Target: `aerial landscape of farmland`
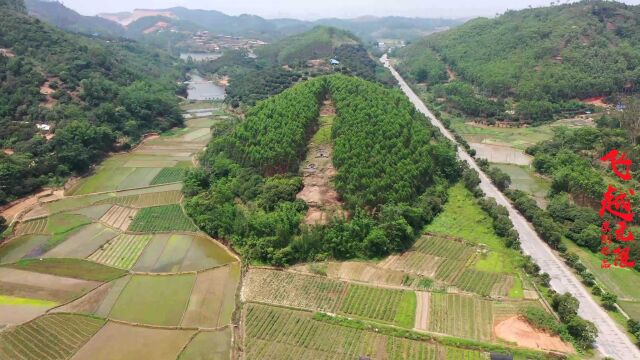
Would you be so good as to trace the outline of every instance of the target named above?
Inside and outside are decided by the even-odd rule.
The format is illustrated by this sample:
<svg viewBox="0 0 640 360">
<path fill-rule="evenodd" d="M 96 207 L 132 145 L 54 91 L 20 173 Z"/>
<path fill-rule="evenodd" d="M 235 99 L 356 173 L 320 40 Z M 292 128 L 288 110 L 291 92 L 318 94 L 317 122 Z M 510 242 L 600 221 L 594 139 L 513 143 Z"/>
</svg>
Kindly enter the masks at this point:
<svg viewBox="0 0 640 360">
<path fill-rule="evenodd" d="M 604 0 L 521 4 L 470 4 L 457 0 L 437 5 L 416 1 L 389 3 L 365 0 L 301 3 L 285 0 L 261 6 L 248 0 L 215 3 L 167 0 L 165 10 L 149 0 L 98 2 L 39 0 L 0 0 L 0 360 L 273 360 L 285 359 L 406 360 L 640 360 L 640 247 L 633 234 L 640 232 L 636 175 L 640 169 L 640 6 Z"/>
</svg>

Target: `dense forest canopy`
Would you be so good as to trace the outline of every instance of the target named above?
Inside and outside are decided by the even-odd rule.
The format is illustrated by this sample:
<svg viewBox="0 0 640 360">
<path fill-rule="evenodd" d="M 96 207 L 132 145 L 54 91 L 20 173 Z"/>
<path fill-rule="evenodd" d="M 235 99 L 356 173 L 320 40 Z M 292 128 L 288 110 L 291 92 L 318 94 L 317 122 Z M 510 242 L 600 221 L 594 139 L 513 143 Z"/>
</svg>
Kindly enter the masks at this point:
<svg viewBox="0 0 640 360">
<path fill-rule="evenodd" d="M 508 12 L 494 19 L 478 18 L 451 30 L 431 35 L 400 51 L 401 67 L 411 74 L 416 80 L 437 83 L 444 80 L 441 62 L 447 63 L 461 79 L 474 85 L 479 93 L 489 97 L 512 98 L 521 103 L 517 109 L 523 120 L 540 120 L 549 119 L 548 113 L 563 111 L 563 103 L 569 100 L 637 91 L 640 79 L 640 7 L 626 5 L 622 3 L 590 0 L 570 4 Z M 431 51 L 438 56 L 429 57 Z"/>
<path fill-rule="evenodd" d="M 222 124 L 215 129 L 218 136 L 210 143 L 202 159 L 203 169 L 191 173 L 186 180 L 185 192 L 189 197 L 186 204 L 187 211 L 201 228 L 214 236 L 228 240 L 245 256 L 254 261 L 279 264 L 326 258 L 376 257 L 408 248 L 424 226 L 435 216 L 445 201 L 448 184 L 459 179 L 461 169 L 455 157 L 455 148 L 439 136 L 401 93 L 361 79 L 338 74 L 306 81 L 258 104 L 248 112 L 244 121 L 238 123 Z M 300 225 L 307 207 L 296 195 L 302 187 L 298 164 L 304 157 L 307 142 L 316 129 L 320 100 L 330 97 L 338 110 L 331 137 L 335 145 L 333 158 L 338 174 L 335 180 L 335 186 L 352 216 L 350 221 L 338 216 L 330 224 L 306 228 Z"/>
<path fill-rule="evenodd" d="M 58 181 L 74 172 L 84 172 L 117 142 L 125 145 L 136 142 L 141 135 L 150 131 L 162 131 L 181 124 L 182 120 L 175 95 L 181 88 L 175 81 L 181 78 L 182 70 L 175 60 L 162 52 L 127 40 L 107 41 L 65 33 L 36 19 L 4 7 L 0 9 L 0 47 L 5 51 L 0 57 L 0 149 L 0 203 L 12 200 L 52 181 Z M 37 125 L 50 127 L 50 130 L 37 129 Z"/>
</svg>

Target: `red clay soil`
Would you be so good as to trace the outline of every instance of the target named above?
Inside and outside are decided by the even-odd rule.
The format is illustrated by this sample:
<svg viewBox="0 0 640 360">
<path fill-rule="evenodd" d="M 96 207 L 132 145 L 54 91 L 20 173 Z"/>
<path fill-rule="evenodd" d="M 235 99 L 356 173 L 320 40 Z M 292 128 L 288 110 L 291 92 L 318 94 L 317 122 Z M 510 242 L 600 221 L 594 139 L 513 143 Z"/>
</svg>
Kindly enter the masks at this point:
<svg viewBox="0 0 640 360">
<path fill-rule="evenodd" d="M 602 107 L 606 107 L 610 105 L 604 102 L 605 96 L 599 96 L 597 97 L 593 97 L 580 100 L 582 103 L 599 106 Z"/>
<path fill-rule="evenodd" d="M 517 343 L 518 346 L 535 349 L 550 351 L 555 351 L 565 353 L 573 353 L 574 351 L 571 345 L 564 342 L 558 337 L 536 329 L 526 321 L 517 316 L 514 316 L 499 323 L 494 327 L 494 331 L 497 337 L 504 340 Z"/>
</svg>

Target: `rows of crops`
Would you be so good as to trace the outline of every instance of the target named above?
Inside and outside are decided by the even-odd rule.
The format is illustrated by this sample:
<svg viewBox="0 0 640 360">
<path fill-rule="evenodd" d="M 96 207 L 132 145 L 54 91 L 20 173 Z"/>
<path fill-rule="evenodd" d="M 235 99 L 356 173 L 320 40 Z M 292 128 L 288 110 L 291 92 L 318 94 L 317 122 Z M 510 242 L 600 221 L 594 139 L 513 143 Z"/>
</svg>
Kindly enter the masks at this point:
<svg viewBox="0 0 640 360">
<path fill-rule="evenodd" d="M 155 176 L 150 185 L 157 185 L 171 183 L 178 182 L 182 181 L 185 173 L 185 169 L 181 168 L 164 168 Z"/>
<path fill-rule="evenodd" d="M 429 277 L 433 277 L 436 271 L 443 262 L 446 262 L 446 259 L 430 255 L 417 251 L 408 251 L 399 256 L 390 266 L 392 269 Z"/>
<path fill-rule="evenodd" d="M 466 269 L 453 285 L 464 291 L 473 292 L 485 296 L 489 296 L 491 293 L 494 285 L 503 279 L 503 275 L 501 274 L 485 272 L 472 269 Z"/>
<path fill-rule="evenodd" d="M 121 230 L 126 231 L 138 211 L 139 210 L 135 209 L 114 205 L 101 217 L 100 221 L 110 226 Z"/>
<path fill-rule="evenodd" d="M 347 295 L 343 301 L 340 311 L 345 314 L 352 315 L 389 322 L 393 322 L 396 316 L 403 294 L 403 290 L 398 290 L 370 287 L 352 284 L 349 287 Z"/>
<path fill-rule="evenodd" d="M 532 300 L 528 301 L 497 301 L 493 302 L 493 306 L 492 313 L 493 311 L 494 320 L 498 321 L 506 319 L 515 316 L 519 315 L 521 310 L 530 307 L 535 307 L 543 309 L 543 305 L 538 301 Z"/>
<path fill-rule="evenodd" d="M 515 281 L 516 281 L 514 277 L 510 275 L 501 275 L 499 281 L 495 283 L 491 291 L 490 297 L 505 297 L 509 295 L 509 292 L 514 285 Z"/>
<path fill-rule="evenodd" d="M 376 332 L 350 328 L 314 320 L 309 313 L 249 303 L 246 307 L 246 334 L 244 346 L 244 353 L 247 359 L 356 359 L 362 357 L 375 359 L 406 360 L 464 359 L 474 360 L 486 359 L 486 354 L 476 351 L 451 348 L 434 343 L 406 339 L 383 335 Z"/>
<path fill-rule="evenodd" d="M 163 192 L 147 193 L 131 195 L 113 197 L 97 201 L 96 204 L 111 204 L 123 206 L 140 208 L 174 204 L 178 204 L 182 198 L 182 194 L 180 190 L 172 190 Z"/>
<path fill-rule="evenodd" d="M 140 232 L 157 232 L 180 231 L 197 231 L 196 227 L 188 217 L 184 213 L 180 205 L 169 205 L 146 208 L 140 210 L 129 227 L 129 231 Z"/>
<path fill-rule="evenodd" d="M 414 246 L 415 249 L 424 253 L 436 256 L 455 260 L 466 261 L 475 251 L 474 247 L 463 242 L 443 237 L 437 237 L 425 236 L 418 240 Z"/>
<path fill-rule="evenodd" d="M 347 288 L 347 283 L 322 277 L 297 274 L 286 272 L 261 269 L 251 269 L 246 277 L 243 289 L 246 300 L 316 310 L 335 312 L 339 302 Z"/>
<path fill-rule="evenodd" d="M 466 338 L 487 341 L 492 339 L 492 327 L 493 321 L 492 302 L 472 296 L 459 295 L 455 294 L 434 293 L 431 295 L 430 306 L 429 325 L 430 331 Z"/>
<path fill-rule="evenodd" d="M 133 266 L 152 237 L 152 235 L 139 235 L 121 234 L 103 246 L 88 258 L 91 260 L 106 265 L 127 270 Z"/>
<path fill-rule="evenodd" d="M 103 326 L 106 321 L 99 319 L 77 315 L 58 314 L 41 317 L 29 323 L 6 331 L 0 334 L 0 359 L 40 360 L 67 359 L 73 354 Z"/>
<path fill-rule="evenodd" d="M 447 260 L 440 265 L 437 270 L 435 274 L 435 278 L 448 284 L 453 284 L 459 276 L 461 271 L 465 268 L 465 263 L 461 261 L 451 260 Z"/>
<path fill-rule="evenodd" d="M 41 218 L 24 222 L 19 224 L 16 229 L 15 233 L 19 236 L 20 235 L 35 234 L 45 234 L 47 227 L 48 219 L 47 217 Z"/>
</svg>

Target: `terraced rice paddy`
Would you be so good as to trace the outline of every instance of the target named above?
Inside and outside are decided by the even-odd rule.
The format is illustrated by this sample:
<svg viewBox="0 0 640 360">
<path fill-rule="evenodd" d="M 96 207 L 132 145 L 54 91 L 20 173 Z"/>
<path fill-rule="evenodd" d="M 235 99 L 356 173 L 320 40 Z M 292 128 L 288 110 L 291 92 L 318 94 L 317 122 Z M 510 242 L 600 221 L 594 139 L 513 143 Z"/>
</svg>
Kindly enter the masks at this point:
<svg viewBox="0 0 640 360">
<path fill-rule="evenodd" d="M 100 285 L 99 282 L 77 279 L 33 272 L 4 267 L 0 269 L 0 295 L 25 298 L 29 298 L 53 301 L 63 303 L 78 297 L 90 291 Z"/>
<path fill-rule="evenodd" d="M 430 299 L 429 330 L 434 332 L 451 335 L 464 338 L 486 341 L 492 340 L 493 335 L 493 331 L 492 327 L 493 323 L 492 302 L 487 300 L 483 300 L 473 296 L 469 296 L 453 294 L 432 293 Z"/>
<path fill-rule="evenodd" d="M 42 256 L 46 258 L 85 258 L 97 250 L 101 246 L 108 241 L 116 237 L 120 233 L 101 224 L 93 223 L 73 231 L 70 235 L 64 238 L 62 242 Z"/>
<path fill-rule="evenodd" d="M 129 227 L 138 211 L 137 209 L 133 209 L 116 205 L 115 205 L 110 208 L 100 220 L 102 222 L 110 226 L 111 227 L 126 231 Z"/>
<path fill-rule="evenodd" d="M 237 261 L 222 245 L 204 236 L 198 236 L 182 234 L 155 234 L 140 256 L 133 268 L 134 271 L 141 272 L 166 273 L 175 272 L 197 271 L 207 269 Z"/>
<path fill-rule="evenodd" d="M 140 276 L 134 275 L 122 291 L 108 317 L 135 323 L 170 326 L 175 326 L 179 325 L 188 304 L 190 296 L 197 276 L 191 274 L 183 275 L 151 276 Z"/>
<path fill-rule="evenodd" d="M 137 232 L 158 232 L 181 231 L 197 231 L 198 229 L 188 217 L 184 213 L 180 205 L 166 205 L 141 209 L 134 218 L 129 228 L 130 231 Z"/>
<path fill-rule="evenodd" d="M 135 263 L 152 237 L 151 235 L 136 235 L 122 234 L 101 247 L 88 258 L 91 260 L 106 265 L 122 269 L 130 269 Z"/>
<path fill-rule="evenodd" d="M 46 235 L 23 235 L 16 238 L 5 244 L 0 247 L 0 264 L 12 263 L 22 259 L 42 255 L 39 251 L 34 252 L 33 249 L 40 249 L 45 247 L 51 237 Z"/>
<path fill-rule="evenodd" d="M 175 360 L 196 331 L 191 330 L 180 330 L 154 329 L 127 325 L 109 322 L 70 359 L 75 360 L 139 360 L 143 359 L 164 360 Z"/>
<path fill-rule="evenodd" d="M 105 324 L 104 320 L 77 315 L 58 314 L 41 317 L 25 325 L 0 333 L 0 359 L 48 360 L 67 359 L 72 355 L 94 335 Z"/>
<path fill-rule="evenodd" d="M 218 331 L 203 331 L 198 333 L 191 341 L 178 358 L 178 360 L 228 360 L 231 356 L 231 338 L 232 336 L 230 328 L 226 328 Z"/>
<path fill-rule="evenodd" d="M 438 344 L 393 337 L 366 330 L 355 329 L 313 320 L 310 313 L 301 312 L 255 304 L 247 304 L 245 308 L 246 334 L 244 346 L 244 354 L 247 359 L 355 359 L 361 357 L 376 359 L 428 360 L 445 358 L 456 359 L 484 359 L 486 354 L 475 351 L 449 348 Z M 447 357 L 450 350 L 452 355 L 461 357 Z"/>
<path fill-rule="evenodd" d="M 246 276 L 243 287 L 243 298 L 249 301 L 268 303 L 305 309 L 336 312 L 339 302 L 347 290 L 347 284 L 339 281 L 316 276 L 302 275 L 279 271 L 260 269 L 251 269 Z"/>
</svg>

